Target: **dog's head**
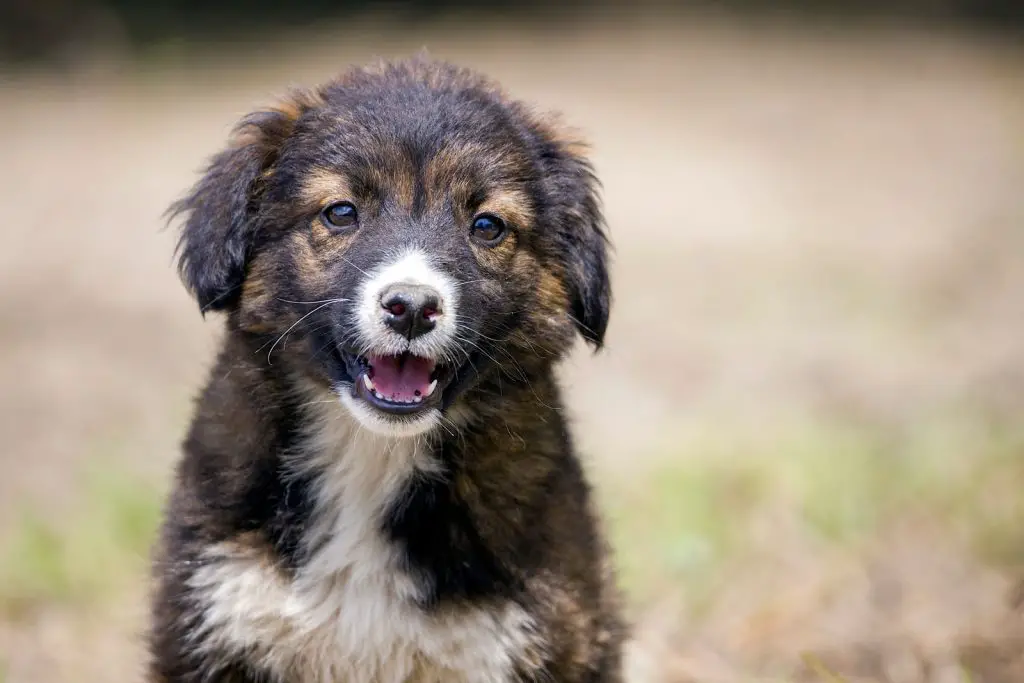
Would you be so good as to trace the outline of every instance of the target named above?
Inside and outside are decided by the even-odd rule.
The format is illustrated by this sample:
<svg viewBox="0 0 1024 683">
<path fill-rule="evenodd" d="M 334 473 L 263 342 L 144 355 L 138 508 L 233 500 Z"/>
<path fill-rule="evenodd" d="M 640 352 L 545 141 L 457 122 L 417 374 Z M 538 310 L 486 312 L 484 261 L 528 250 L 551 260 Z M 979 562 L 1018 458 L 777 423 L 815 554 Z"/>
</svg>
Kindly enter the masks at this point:
<svg viewBox="0 0 1024 683">
<path fill-rule="evenodd" d="M 315 91 L 297 93 L 276 108 L 251 114 L 241 122 L 227 148 L 213 159 L 204 177 L 173 210 L 185 216 L 179 247 L 180 272 L 203 310 L 227 310 L 232 328 L 265 342 L 268 363 L 282 356 L 320 383 L 331 388 L 361 423 L 377 432 L 416 435 L 436 425 L 439 415 L 487 373 L 506 372 L 512 376 L 562 356 L 578 331 L 595 347 L 601 346 L 610 308 L 606 245 L 594 176 L 578 145 L 481 77 L 447 65 L 417 60 L 351 73 Z"/>
</svg>

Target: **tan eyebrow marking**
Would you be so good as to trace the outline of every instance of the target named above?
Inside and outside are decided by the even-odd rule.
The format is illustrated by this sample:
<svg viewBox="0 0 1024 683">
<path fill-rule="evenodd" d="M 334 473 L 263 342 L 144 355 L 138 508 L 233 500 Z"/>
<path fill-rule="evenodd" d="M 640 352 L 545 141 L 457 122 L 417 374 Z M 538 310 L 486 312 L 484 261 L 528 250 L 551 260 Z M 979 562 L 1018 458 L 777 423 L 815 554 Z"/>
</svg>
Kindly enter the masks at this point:
<svg viewBox="0 0 1024 683">
<path fill-rule="evenodd" d="M 477 141 L 466 141 L 455 144 L 449 144 L 439 150 L 428 162 L 424 170 L 424 180 L 427 206 L 437 205 L 447 197 L 451 197 L 456 204 L 462 204 L 470 198 L 481 176 L 495 179 L 495 184 L 501 189 L 501 178 L 517 177 L 526 170 L 527 159 L 516 149 L 498 149 Z M 508 186 L 508 190 L 513 191 L 515 186 Z M 529 202 L 524 202 L 524 206 L 529 206 Z"/>
<path fill-rule="evenodd" d="M 500 188 L 490 192 L 484 201 L 476 210 L 477 214 L 486 213 L 494 214 L 508 223 L 520 229 L 530 229 L 533 224 L 534 216 L 531 199 L 527 193 L 519 189 L 505 188 Z"/>
<path fill-rule="evenodd" d="M 315 167 L 306 174 L 301 183 L 300 195 L 304 203 L 313 206 L 321 206 L 333 200 L 350 199 L 352 194 L 351 188 L 345 175 L 337 171 L 320 167 Z"/>
</svg>

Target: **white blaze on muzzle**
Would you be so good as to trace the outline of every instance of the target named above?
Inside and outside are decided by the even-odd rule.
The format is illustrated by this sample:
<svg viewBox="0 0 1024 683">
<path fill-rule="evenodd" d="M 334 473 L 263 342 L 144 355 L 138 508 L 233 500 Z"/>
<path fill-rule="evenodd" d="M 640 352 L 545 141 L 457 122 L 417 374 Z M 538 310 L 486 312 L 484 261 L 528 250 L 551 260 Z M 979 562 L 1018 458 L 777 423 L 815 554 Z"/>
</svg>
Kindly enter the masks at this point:
<svg viewBox="0 0 1024 683">
<path fill-rule="evenodd" d="M 361 349 L 367 352 L 384 355 L 408 353 L 430 359 L 441 360 L 452 355 L 451 349 L 456 335 L 458 310 L 458 291 L 456 282 L 434 265 L 428 254 L 421 249 L 411 248 L 402 252 L 395 258 L 382 264 L 368 274 L 361 286 L 358 302 L 357 319 Z M 430 316 L 433 325 L 430 331 L 411 338 L 398 332 L 388 321 L 392 314 L 381 297 L 401 290 L 403 285 L 413 288 L 429 288 L 437 292 L 437 306 Z"/>
</svg>

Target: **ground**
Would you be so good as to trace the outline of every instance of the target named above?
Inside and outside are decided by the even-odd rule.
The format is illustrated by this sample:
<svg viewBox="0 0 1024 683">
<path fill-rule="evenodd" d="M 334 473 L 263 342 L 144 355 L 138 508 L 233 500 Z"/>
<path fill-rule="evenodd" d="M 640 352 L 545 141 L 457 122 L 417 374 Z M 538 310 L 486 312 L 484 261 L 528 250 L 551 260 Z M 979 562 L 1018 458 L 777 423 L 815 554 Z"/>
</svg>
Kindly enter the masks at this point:
<svg viewBox="0 0 1024 683">
<path fill-rule="evenodd" d="M 616 251 L 613 316 L 604 353 L 576 353 L 564 372 L 572 412 L 615 544 L 637 634 L 630 667 L 635 683 L 793 681 L 1013 683 L 1024 680 L 1024 496 L 1024 191 L 1024 48 L 947 28 L 758 25 L 706 18 L 674 22 L 595 22 L 575 30 L 445 25 L 402 34 L 372 22 L 330 25 L 276 43 L 199 49 L 170 44 L 134 62 L 96 58 L 72 74 L 10 73 L 1 80 L 0 311 L 0 682 L 140 681 L 146 552 L 194 392 L 209 365 L 219 322 L 202 320 L 172 271 L 173 231 L 162 230 L 162 211 L 186 186 L 238 117 L 294 84 L 312 83 L 373 56 L 404 56 L 422 47 L 489 72 L 516 94 L 560 111 L 592 141 Z"/>
</svg>

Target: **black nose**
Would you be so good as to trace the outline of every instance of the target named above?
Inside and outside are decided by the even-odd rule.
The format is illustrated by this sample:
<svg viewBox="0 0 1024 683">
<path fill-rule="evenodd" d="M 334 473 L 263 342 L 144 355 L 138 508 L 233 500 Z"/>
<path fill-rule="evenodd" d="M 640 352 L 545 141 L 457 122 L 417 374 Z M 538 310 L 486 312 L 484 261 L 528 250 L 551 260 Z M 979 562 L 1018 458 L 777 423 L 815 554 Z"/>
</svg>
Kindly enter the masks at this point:
<svg viewBox="0 0 1024 683">
<path fill-rule="evenodd" d="M 411 284 L 397 284 L 387 287 L 382 293 L 380 299 L 384 311 L 384 322 L 399 334 L 411 340 L 432 330 L 442 313 L 439 293 L 431 287 Z"/>
</svg>

